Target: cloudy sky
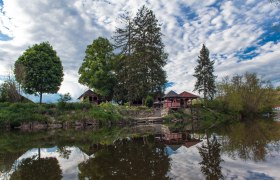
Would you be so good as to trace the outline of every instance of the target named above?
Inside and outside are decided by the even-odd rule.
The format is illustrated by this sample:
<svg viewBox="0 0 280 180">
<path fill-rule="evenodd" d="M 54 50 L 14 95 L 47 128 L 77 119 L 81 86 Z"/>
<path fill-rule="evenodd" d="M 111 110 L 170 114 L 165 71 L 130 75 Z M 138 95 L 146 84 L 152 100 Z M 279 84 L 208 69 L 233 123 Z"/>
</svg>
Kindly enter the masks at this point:
<svg viewBox="0 0 280 180">
<path fill-rule="evenodd" d="M 0 82 L 6 77 L 15 61 L 29 46 L 44 41 L 49 41 L 57 52 L 64 67 L 64 80 L 58 93 L 70 93 L 75 100 L 86 88 L 78 83 L 78 70 L 85 54 L 86 46 L 99 36 L 111 38 L 116 27 L 121 25 L 117 16 L 128 10 L 134 15 L 143 4 L 153 10 L 162 26 L 163 40 L 166 46 L 166 51 L 169 55 L 168 62 L 165 68 L 171 86 L 167 90 L 173 89 L 179 93 L 184 90 L 192 92 L 195 81 L 193 76 L 196 60 L 203 43 L 207 46 L 211 54 L 211 59 L 215 61 L 215 73 L 219 80 L 226 75 L 231 75 L 248 71 L 256 72 L 266 80 L 271 80 L 275 86 L 280 85 L 280 5 L 271 4 L 269 0 L 155 0 L 138 1 L 134 0 L 36 0 L 0 0 Z M 45 96 L 45 101 L 53 101 L 57 96 Z"/>
</svg>

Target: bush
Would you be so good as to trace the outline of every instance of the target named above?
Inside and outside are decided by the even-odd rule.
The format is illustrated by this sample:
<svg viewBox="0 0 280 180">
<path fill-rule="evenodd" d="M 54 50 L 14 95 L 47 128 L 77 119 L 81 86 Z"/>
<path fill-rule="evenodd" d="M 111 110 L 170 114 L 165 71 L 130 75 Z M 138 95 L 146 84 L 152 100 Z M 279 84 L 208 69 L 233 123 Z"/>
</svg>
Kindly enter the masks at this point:
<svg viewBox="0 0 280 180">
<path fill-rule="evenodd" d="M 151 96 L 147 96 L 145 100 L 145 104 L 146 106 L 151 108 L 153 105 L 153 98 Z"/>
<path fill-rule="evenodd" d="M 62 110 L 63 109 L 65 108 L 66 104 L 66 103 L 72 99 L 69 93 L 67 93 L 63 95 L 60 95 L 60 98 L 58 100 L 58 106 L 57 107 Z"/>
</svg>

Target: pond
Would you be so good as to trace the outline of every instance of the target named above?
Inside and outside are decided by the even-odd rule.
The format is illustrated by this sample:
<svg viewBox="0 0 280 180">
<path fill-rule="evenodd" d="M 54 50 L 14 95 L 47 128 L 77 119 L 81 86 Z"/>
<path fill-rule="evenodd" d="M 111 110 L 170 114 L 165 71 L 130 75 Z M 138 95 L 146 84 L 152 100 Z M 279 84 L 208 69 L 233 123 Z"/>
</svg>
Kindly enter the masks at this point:
<svg viewBox="0 0 280 180">
<path fill-rule="evenodd" d="M 91 179 L 211 179 L 280 179 L 279 166 L 280 168 L 280 127 L 278 123 L 266 120 L 268 121 L 256 121 L 249 123 L 237 123 L 229 126 L 221 127 L 210 131 L 206 134 L 201 134 L 202 139 L 201 142 L 191 143 L 178 143 L 174 142 L 160 141 L 151 134 L 155 129 L 151 128 L 123 127 L 125 128 L 116 127 L 85 130 L 55 130 L 35 132 L 0 132 L 0 179 Z"/>
</svg>

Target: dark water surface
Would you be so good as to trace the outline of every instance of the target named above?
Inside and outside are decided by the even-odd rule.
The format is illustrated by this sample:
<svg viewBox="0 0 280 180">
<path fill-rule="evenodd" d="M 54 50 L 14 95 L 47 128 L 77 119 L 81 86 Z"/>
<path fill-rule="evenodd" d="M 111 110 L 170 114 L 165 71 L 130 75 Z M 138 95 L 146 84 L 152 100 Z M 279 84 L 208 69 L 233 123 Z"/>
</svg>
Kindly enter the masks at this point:
<svg viewBox="0 0 280 180">
<path fill-rule="evenodd" d="M 53 180 L 60 179 L 157 179 L 231 179 L 280 179 L 280 125 L 271 121 L 256 121 L 249 123 L 239 123 L 226 127 L 221 127 L 208 133 L 208 136 L 201 134 L 204 137 L 201 143 L 194 144 L 177 144 L 157 141 L 154 136 L 150 136 L 142 130 L 141 132 L 133 130 L 129 127 L 123 128 L 118 128 L 91 130 L 64 130 L 33 132 L 0 132 L 0 179 L 49 179 Z"/>
</svg>

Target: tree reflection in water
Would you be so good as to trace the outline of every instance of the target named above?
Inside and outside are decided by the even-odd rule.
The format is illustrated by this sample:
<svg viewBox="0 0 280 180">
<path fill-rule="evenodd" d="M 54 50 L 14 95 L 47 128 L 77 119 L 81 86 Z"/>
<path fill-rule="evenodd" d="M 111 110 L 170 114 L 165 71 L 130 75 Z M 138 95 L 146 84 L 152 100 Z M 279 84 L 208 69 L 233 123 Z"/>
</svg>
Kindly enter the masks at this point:
<svg viewBox="0 0 280 180">
<path fill-rule="evenodd" d="M 164 150 L 165 145 L 155 143 L 153 139 L 138 138 L 128 141 L 118 141 L 113 145 L 105 146 L 95 154 L 95 158 L 90 159 L 87 161 L 79 165 L 80 174 L 79 175 L 79 179 L 142 179 L 168 179 L 166 175 L 170 167 L 169 163 L 169 159 Z"/>
<path fill-rule="evenodd" d="M 50 158 L 38 158 L 35 156 L 31 158 L 27 158 L 21 161 L 20 165 L 17 168 L 13 173 L 10 178 L 12 180 L 19 180 L 17 179 L 24 180 L 51 180 L 60 180 L 62 177 L 62 172 L 56 158 L 48 157 Z"/>
<path fill-rule="evenodd" d="M 217 140 L 215 136 L 211 139 L 210 140 L 207 134 L 207 138 L 206 145 L 204 142 L 201 147 L 198 147 L 199 153 L 202 158 L 202 160 L 199 164 L 201 165 L 201 170 L 202 172 L 205 176 L 207 180 L 212 180 L 223 179 L 223 175 L 222 175 L 220 163 L 224 160 L 221 159 L 220 151 L 221 153 L 221 145 Z"/>
<path fill-rule="evenodd" d="M 233 158 L 239 157 L 244 160 L 264 161 L 269 152 L 275 151 L 279 151 L 280 130 L 279 126 L 274 122 L 257 120 L 259 121 L 252 121 L 244 123 L 239 123 L 229 126 L 231 127 L 226 128 L 223 137 L 221 141 L 222 147 L 222 152 L 227 154 Z"/>
</svg>

